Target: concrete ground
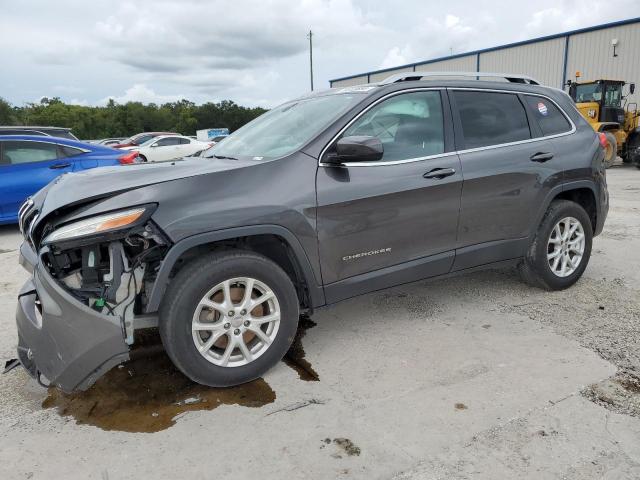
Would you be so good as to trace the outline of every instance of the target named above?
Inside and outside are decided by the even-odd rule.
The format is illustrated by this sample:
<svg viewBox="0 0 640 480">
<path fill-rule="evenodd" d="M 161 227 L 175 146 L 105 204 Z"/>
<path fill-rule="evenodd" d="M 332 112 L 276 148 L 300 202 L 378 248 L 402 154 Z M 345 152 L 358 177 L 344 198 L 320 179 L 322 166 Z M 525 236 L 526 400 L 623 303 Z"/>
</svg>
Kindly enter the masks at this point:
<svg viewBox="0 0 640 480">
<path fill-rule="evenodd" d="M 640 479 L 640 382 L 640 241 L 640 170 L 619 166 L 608 171 L 611 209 L 604 233 L 595 240 L 591 262 L 582 280 L 568 291 L 549 293 L 524 286 L 512 270 L 483 272 L 436 282 L 420 282 L 360 297 L 317 312 L 301 343 L 318 381 L 282 363 L 253 385 L 231 390 L 199 389 L 190 385 L 160 359 L 161 376 L 139 364 L 116 369 L 87 394 L 70 398 L 42 389 L 19 370 L 0 377 L 0 479 L 270 478 L 493 479 Z M 0 229 L 0 356 L 14 358 L 16 294 L 26 275 L 17 264 L 18 234 L 13 226 Z"/>
</svg>

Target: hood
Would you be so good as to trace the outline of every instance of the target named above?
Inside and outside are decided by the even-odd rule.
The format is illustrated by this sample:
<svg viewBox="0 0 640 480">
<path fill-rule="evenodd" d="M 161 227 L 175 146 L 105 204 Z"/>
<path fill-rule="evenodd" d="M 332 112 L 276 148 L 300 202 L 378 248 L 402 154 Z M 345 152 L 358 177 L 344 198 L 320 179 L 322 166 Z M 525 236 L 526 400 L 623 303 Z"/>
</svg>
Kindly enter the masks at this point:
<svg viewBox="0 0 640 480">
<path fill-rule="evenodd" d="M 168 162 L 150 163 L 99 168 L 73 173 L 68 173 L 59 177 L 38 193 L 33 198 L 41 219 L 53 211 L 61 207 L 104 197 L 149 185 L 173 181 L 196 176 L 209 174 L 256 165 L 255 161 L 212 159 L 205 159 L 197 157 Z"/>
</svg>

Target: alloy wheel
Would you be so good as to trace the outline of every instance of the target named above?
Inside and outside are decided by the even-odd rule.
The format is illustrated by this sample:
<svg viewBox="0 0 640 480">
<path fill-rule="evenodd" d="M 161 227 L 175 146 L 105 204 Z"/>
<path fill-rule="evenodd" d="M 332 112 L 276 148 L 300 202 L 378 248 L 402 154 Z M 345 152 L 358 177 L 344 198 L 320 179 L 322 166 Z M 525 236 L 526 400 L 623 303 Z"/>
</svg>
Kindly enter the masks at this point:
<svg viewBox="0 0 640 480">
<path fill-rule="evenodd" d="M 585 249 L 585 234 L 582 224 L 575 217 L 565 217 L 558 221 L 552 230 L 548 240 L 547 253 L 547 258 L 549 266 L 552 272 L 559 277 L 566 277 L 574 273 L 581 263 Z"/>
<path fill-rule="evenodd" d="M 226 280 L 220 283 L 207 292 L 197 305 L 192 320 L 192 335 L 194 344 L 199 353 L 208 361 L 221 367 L 235 367 L 247 365 L 265 353 L 275 339 L 279 329 L 281 312 L 279 303 L 274 291 L 264 283 L 256 279 L 248 277 L 241 277 Z"/>
</svg>

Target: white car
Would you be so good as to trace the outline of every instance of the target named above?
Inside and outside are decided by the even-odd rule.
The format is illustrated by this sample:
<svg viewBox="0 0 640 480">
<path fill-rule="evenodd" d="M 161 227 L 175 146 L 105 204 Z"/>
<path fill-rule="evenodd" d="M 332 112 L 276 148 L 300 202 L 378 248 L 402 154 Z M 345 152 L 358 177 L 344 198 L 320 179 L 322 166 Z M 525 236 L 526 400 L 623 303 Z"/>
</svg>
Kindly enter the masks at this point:
<svg viewBox="0 0 640 480">
<path fill-rule="evenodd" d="M 208 142 L 203 142 L 184 136 L 170 135 L 154 137 L 139 146 L 127 147 L 125 149 L 138 151 L 140 159 L 147 162 L 156 162 L 176 159 L 191 155 L 207 148 L 212 144 Z"/>
</svg>

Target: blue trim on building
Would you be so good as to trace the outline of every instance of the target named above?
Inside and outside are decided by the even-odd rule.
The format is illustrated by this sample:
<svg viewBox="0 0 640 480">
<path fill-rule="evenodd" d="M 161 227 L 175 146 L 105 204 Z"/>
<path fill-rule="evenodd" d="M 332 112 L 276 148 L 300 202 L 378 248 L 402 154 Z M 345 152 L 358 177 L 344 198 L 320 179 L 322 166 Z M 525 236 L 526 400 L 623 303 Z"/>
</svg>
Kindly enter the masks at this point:
<svg viewBox="0 0 640 480">
<path fill-rule="evenodd" d="M 567 75 L 568 59 L 569 46 L 570 36 L 572 35 L 567 34 L 565 38 L 564 52 L 563 65 L 563 71 L 560 88 L 563 89 L 565 85 Z"/>
<path fill-rule="evenodd" d="M 484 53 L 526 45 L 534 43 L 546 41 L 564 37 L 569 37 L 575 35 L 629 24 L 640 23 L 640 17 L 636 17 L 630 19 L 622 20 L 594 26 L 531 39 L 478 50 L 471 51 L 459 54 L 435 58 L 429 60 L 411 63 L 408 64 L 351 75 L 329 80 L 330 85 L 334 82 L 351 79 L 364 76 L 398 70 L 399 69 L 413 67 L 414 71 L 416 66 L 429 64 L 474 55 L 480 55 Z M 565 55 L 569 52 L 565 51 Z"/>
</svg>

